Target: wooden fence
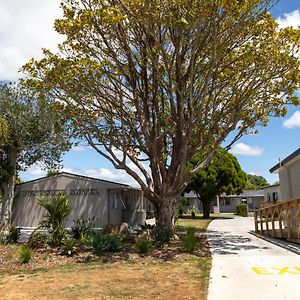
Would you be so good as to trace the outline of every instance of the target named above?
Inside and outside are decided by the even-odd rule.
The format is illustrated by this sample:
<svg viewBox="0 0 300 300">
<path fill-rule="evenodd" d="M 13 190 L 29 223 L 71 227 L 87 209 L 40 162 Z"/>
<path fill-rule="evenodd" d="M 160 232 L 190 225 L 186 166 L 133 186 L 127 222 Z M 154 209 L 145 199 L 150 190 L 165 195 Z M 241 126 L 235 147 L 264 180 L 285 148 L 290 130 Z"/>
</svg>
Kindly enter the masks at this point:
<svg viewBox="0 0 300 300">
<path fill-rule="evenodd" d="M 280 202 L 276 204 L 261 208 L 256 210 L 254 214 L 255 224 L 255 232 L 267 236 L 278 238 L 286 239 L 293 242 L 300 243 L 300 198 L 296 198 L 291 200 Z"/>
</svg>

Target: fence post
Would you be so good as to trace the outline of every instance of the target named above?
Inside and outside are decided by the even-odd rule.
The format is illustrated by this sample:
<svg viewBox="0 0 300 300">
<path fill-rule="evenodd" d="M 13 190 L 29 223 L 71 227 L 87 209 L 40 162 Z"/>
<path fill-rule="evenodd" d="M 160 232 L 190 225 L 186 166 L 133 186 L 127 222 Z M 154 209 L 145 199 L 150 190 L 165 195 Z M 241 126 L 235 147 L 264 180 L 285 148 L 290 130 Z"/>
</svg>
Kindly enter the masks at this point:
<svg viewBox="0 0 300 300">
<path fill-rule="evenodd" d="M 257 210 L 254 211 L 254 216 L 255 228 L 255 232 L 257 235 L 258 231 L 258 219 L 257 221 L 258 215 Z"/>
<path fill-rule="evenodd" d="M 287 212 L 287 227 L 288 235 L 288 239 L 291 239 L 292 237 L 292 226 L 291 222 L 292 216 L 290 207 L 288 207 Z"/>
<path fill-rule="evenodd" d="M 274 223 L 275 219 L 275 215 L 276 211 L 275 208 L 272 208 L 273 212 L 272 210 L 272 216 L 271 220 L 272 224 L 272 237 L 275 237 L 276 233 L 275 235 L 275 221 Z"/>
<path fill-rule="evenodd" d="M 260 229 L 262 235 L 263 233 L 263 221 L 262 214 L 262 210 L 259 211 L 260 219 Z"/>
<path fill-rule="evenodd" d="M 280 238 L 283 238 L 283 233 L 282 218 L 282 208 L 280 205 L 279 214 L 279 219 L 278 217 L 279 221 L 279 224 Z"/>
</svg>

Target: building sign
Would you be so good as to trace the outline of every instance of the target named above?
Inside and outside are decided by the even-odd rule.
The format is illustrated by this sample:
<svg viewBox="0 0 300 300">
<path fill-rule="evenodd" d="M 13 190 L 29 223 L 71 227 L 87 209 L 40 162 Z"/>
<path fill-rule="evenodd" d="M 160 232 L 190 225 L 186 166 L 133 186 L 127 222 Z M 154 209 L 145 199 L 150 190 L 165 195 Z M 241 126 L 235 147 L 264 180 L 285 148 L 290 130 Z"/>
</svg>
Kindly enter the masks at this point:
<svg viewBox="0 0 300 300">
<path fill-rule="evenodd" d="M 78 189 L 58 190 L 60 189 L 54 190 L 41 190 L 27 191 L 23 191 L 22 195 L 24 196 L 22 197 L 32 197 L 43 196 L 47 197 L 52 196 L 57 196 L 63 194 L 70 196 L 89 195 L 93 196 L 98 195 L 99 195 L 99 190 L 96 188 L 92 188 L 94 189 Z"/>
</svg>

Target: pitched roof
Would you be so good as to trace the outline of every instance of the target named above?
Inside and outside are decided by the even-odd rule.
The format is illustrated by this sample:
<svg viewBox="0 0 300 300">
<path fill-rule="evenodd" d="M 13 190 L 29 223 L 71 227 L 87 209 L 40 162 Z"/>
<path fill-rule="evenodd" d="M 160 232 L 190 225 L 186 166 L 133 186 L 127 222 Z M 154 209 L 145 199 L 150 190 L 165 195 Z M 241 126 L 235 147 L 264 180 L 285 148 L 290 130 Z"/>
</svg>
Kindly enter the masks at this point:
<svg viewBox="0 0 300 300">
<path fill-rule="evenodd" d="M 224 193 L 220 195 L 223 197 L 259 197 L 264 196 L 264 191 L 261 189 L 257 190 L 244 190 L 241 194 L 237 194 L 227 195 Z M 197 198 L 196 192 L 192 191 L 188 193 L 186 193 L 185 192 L 184 197 L 189 198 Z"/>
<path fill-rule="evenodd" d="M 24 185 L 29 183 L 36 182 L 41 180 L 48 179 L 53 177 L 68 176 L 79 178 L 92 180 L 105 183 L 109 183 L 122 186 L 125 187 L 129 187 L 129 185 L 116 182 L 105 180 L 97 178 L 90 177 L 82 175 L 75 174 L 67 172 L 61 172 L 59 173 L 54 175 L 48 176 L 46 176 L 32 180 L 18 184 L 18 186 L 20 185 Z"/>
<path fill-rule="evenodd" d="M 225 197 L 259 197 L 264 196 L 264 191 L 261 189 L 257 190 L 245 190 L 240 194 L 229 195 L 225 195 Z"/>
<path fill-rule="evenodd" d="M 298 149 L 288 156 L 281 161 L 270 169 L 270 173 L 277 172 L 279 171 L 281 167 L 282 167 L 293 160 L 299 157 L 300 159 L 300 148 L 298 148 Z"/>
<path fill-rule="evenodd" d="M 264 189 L 262 190 L 266 189 L 278 186 L 280 186 L 280 183 L 275 183 L 273 184 L 261 187 L 261 189 Z"/>
</svg>

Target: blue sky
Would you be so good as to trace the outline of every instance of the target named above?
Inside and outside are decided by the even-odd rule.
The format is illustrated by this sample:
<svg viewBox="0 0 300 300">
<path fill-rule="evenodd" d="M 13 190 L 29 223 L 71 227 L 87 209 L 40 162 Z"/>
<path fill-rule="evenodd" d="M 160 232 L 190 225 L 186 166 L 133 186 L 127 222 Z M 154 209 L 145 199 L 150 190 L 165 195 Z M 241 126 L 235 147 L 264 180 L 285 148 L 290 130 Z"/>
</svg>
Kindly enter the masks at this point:
<svg viewBox="0 0 300 300">
<path fill-rule="evenodd" d="M 60 16 L 59 0 L 0 0 L 0 17 L 1 21 L 0 28 L 0 80 L 15 80 L 21 75 L 17 73 L 20 67 L 32 57 L 41 58 L 41 47 L 49 48 L 55 51 L 57 43 L 62 40 L 53 30 L 53 20 Z M 237 144 L 230 151 L 235 154 L 244 170 L 248 173 L 264 176 L 270 183 L 277 181 L 278 177 L 269 173 L 269 169 L 275 165 L 281 157 L 281 160 L 300 147 L 300 107 L 289 107 L 289 112 L 285 118 L 272 118 L 268 127 L 258 127 L 259 134 L 246 136 L 239 140 Z M 133 180 L 123 172 L 115 170 L 109 163 L 88 146 L 80 145 L 64 155 L 63 160 L 64 170 L 90 176 L 127 183 L 135 185 Z M 281 26 L 300 26 L 300 0 L 281 0 L 271 11 Z M 23 181 L 39 177 L 45 174 L 38 165 L 32 167 L 26 172 L 21 174 Z"/>
</svg>

